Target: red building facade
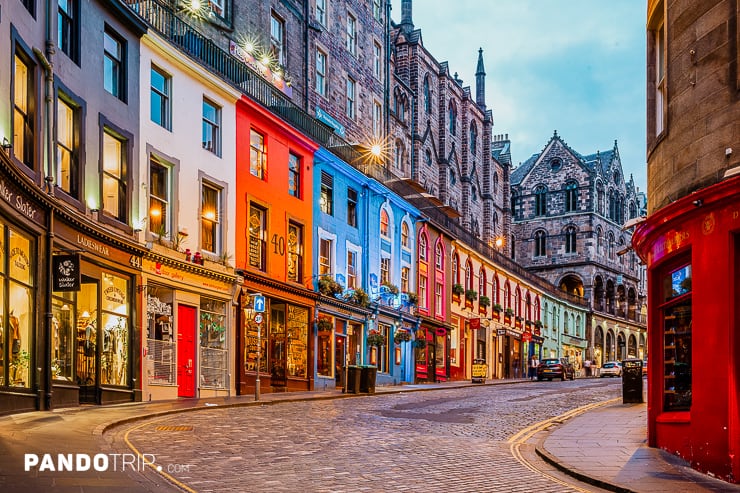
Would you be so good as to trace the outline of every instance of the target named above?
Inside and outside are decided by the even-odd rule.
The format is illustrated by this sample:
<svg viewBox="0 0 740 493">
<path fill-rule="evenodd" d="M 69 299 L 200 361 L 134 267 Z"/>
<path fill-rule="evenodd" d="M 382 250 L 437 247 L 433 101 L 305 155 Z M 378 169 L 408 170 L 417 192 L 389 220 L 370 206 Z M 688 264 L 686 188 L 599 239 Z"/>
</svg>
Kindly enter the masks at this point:
<svg viewBox="0 0 740 493">
<path fill-rule="evenodd" d="M 688 3 L 653 0 L 648 1 L 647 102 L 648 217 L 637 226 L 632 244 L 648 268 L 648 344 L 649 348 L 648 443 L 685 458 L 697 469 L 733 483 L 740 478 L 740 266 L 740 162 L 737 156 L 740 149 L 740 78 L 738 74 L 740 28 L 737 23 L 740 7 L 736 0 L 716 0 Z"/>
<path fill-rule="evenodd" d="M 310 256 L 312 241 L 311 227 L 313 210 L 312 191 L 313 155 L 318 146 L 259 105 L 244 96 L 237 104 L 236 121 L 237 161 L 235 266 L 244 279 L 241 297 L 237 340 L 237 393 L 242 394 L 253 393 L 258 375 L 261 392 L 304 390 L 313 390 L 313 340 L 314 312 L 316 296 L 312 289 L 312 265 Z"/>
</svg>

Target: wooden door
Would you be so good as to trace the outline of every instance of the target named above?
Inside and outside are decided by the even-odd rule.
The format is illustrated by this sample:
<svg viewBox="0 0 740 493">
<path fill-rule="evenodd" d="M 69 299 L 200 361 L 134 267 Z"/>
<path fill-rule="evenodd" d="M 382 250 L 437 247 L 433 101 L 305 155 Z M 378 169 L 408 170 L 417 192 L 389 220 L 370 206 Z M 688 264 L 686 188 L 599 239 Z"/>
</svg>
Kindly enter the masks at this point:
<svg viewBox="0 0 740 493">
<path fill-rule="evenodd" d="M 197 311 L 195 307 L 179 305 L 178 308 L 177 331 L 177 369 L 178 397 L 195 397 L 196 369 L 195 365 L 196 359 L 195 348 L 196 350 L 196 341 Z"/>
</svg>

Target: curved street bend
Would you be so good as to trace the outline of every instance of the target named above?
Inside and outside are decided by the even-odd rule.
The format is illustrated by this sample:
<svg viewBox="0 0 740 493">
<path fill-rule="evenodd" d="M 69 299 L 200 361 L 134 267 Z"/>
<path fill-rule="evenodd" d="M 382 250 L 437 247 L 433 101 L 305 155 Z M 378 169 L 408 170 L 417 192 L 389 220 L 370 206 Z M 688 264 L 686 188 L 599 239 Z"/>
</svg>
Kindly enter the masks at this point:
<svg viewBox="0 0 740 493">
<path fill-rule="evenodd" d="M 8 416 L 0 419 L 0 491 L 100 491 L 115 492 L 168 491 L 229 492 L 274 491 L 307 492 L 416 491 L 599 492 L 599 486 L 618 491 L 729 491 L 730 486 L 655 457 L 662 452 L 643 447 L 625 458 L 621 441 L 639 441 L 644 435 L 636 421 L 644 422 L 644 405 L 621 405 L 619 380 L 580 379 L 566 382 L 497 382 L 492 385 L 448 384 L 379 388 L 376 395 L 349 397 L 333 391 L 301 394 L 263 394 L 260 404 L 245 397 L 218 400 L 178 401 Z M 163 475 L 146 466 L 141 470 L 85 472 L 24 471 L 24 453 L 149 454 Z M 602 468 L 608 477 L 610 467 L 647 458 L 647 476 L 633 466 L 618 468 L 610 480 L 583 483 L 545 463 L 540 456 L 565 468 Z M 609 445 L 620 446 L 613 455 Z"/>
</svg>

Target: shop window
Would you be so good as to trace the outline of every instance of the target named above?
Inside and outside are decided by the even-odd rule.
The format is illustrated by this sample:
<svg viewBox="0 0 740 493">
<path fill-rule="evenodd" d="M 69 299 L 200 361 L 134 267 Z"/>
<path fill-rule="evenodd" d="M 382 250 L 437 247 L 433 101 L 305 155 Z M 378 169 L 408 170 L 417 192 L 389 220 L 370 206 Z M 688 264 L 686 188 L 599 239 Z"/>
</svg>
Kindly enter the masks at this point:
<svg viewBox="0 0 740 493">
<path fill-rule="evenodd" d="M 144 363 L 147 381 L 151 385 L 176 385 L 176 344 L 174 340 L 173 323 L 173 312 L 174 290 L 167 288 L 150 285 L 147 291 L 147 355 Z"/>
<path fill-rule="evenodd" d="M 376 330 L 385 338 L 386 344 L 379 346 L 370 346 L 371 358 L 371 363 L 374 358 L 378 373 L 388 373 L 390 368 L 390 360 L 389 345 L 388 343 L 391 329 L 390 325 L 379 323 Z"/>
<path fill-rule="evenodd" d="M 227 384 L 228 361 L 227 338 L 227 312 L 226 303 L 222 301 L 202 298 L 200 306 L 200 387 L 220 389 L 226 388 Z"/>
<path fill-rule="evenodd" d="M 324 316 L 319 319 L 317 345 L 317 373 L 319 376 L 332 377 L 333 343 L 332 341 L 334 329 L 334 325 L 330 317 Z"/>
<path fill-rule="evenodd" d="M 249 266 L 258 269 L 262 271 L 266 271 L 266 217 L 267 211 L 264 209 L 254 204 L 250 204 L 249 221 Z"/>
<path fill-rule="evenodd" d="M 692 403 L 692 277 L 691 264 L 687 264 L 675 269 L 671 270 L 662 275 L 663 297 L 663 304 L 660 309 L 663 321 L 664 345 L 664 368 L 663 377 L 664 411 L 689 411 Z"/>
<path fill-rule="evenodd" d="M 76 294 L 69 292 L 56 293 L 52 300 L 52 327 L 51 342 L 52 346 L 50 363 L 53 379 L 72 382 L 74 373 L 73 360 L 74 343 L 73 324 L 76 317 Z"/>
<path fill-rule="evenodd" d="M 31 388 L 32 349 L 31 330 L 34 315 L 33 307 L 34 291 L 33 287 L 34 271 L 32 261 L 35 257 L 33 240 L 21 234 L 10 227 L 5 227 L 0 223 L 0 281 L 0 297 L 3 301 L 0 305 L 0 321 L 7 330 L 0 330 L 0 385 Z M 7 249 L 3 248 L 7 244 Z"/>
<path fill-rule="evenodd" d="M 303 276 L 303 227 L 291 221 L 288 226 L 287 257 L 288 264 L 287 269 L 288 273 L 287 277 L 289 281 L 301 283 Z"/>
<path fill-rule="evenodd" d="M 101 340 L 100 383 L 104 385 L 127 386 L 129 381 L 129 363 L 128 358 L 130 342 L 129 338 L 130 330 L 130 319 L 128 299 L 129 280 L 106 273 L 102 273 L 101 300 L 101 316 L 100 321 L 102 328 Z"/>
<path fill-rule="evenodd" d="M 253 309 L 253 299 L 250 299 L 246 306 L 244 311 L 245 317 L 244 333 L 245 353 L 244 370 L 248 372 L 257 372 L 258 357 L 259 355 L 259 371 L 263 373 L 267 373 L 267 366 L 268 354 L 267 350 L 268 344 L 268 339 L 265 327 L 261 324 L 257 324 L 254 320 L 256 313 Z"/>
</svg>

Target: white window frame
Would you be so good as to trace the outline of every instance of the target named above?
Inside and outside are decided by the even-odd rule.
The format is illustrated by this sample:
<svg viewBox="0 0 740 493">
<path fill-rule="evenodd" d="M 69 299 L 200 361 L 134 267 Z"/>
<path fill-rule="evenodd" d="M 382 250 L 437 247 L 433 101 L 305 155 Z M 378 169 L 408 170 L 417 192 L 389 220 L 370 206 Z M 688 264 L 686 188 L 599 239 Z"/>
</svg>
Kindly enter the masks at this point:
<svg viewBox="0 0 740 493">
<path fill-rule="evenodd" d="M 345 249 L 347 253 L 347 257 L 352 252 L 355 256 L 356 261 L 355 270 L 355 280 L 356 284 L 354 289 L 361 288 L 362 286 L 362 268 L 361 270 L 362 262 L 362 247 L 353 243 L 349 241 L 345 241 Z M 347 265 L 346 277 L 347 281 L 347 286 L 349 289 L 349 265 Z"/>
<path fill-rule="evenodd" d="M 321 242 L 322 240 L 331 242 L 330 249 L 330 253 L 331 257 L 328 261 L 330 272 L 327 274 L 319 274 L 320 276 L 327 275 L 333 278 L 337 272 L 336 261 L 337 235 L 325 230 L 321 228 L 318 228 L 318 236 L 319 240 L 318 242 L 317 259 L 319 262 L 317 272 L 319 272 L 321 263 L 320 262 Z"/>
<path fill-rule="evenodd" d="M 348 12 L 347 18 L 346 29 L 346 49 L 351 55 L 356 56 L 357 54 L 357 25 L 358 27 L 357 19 L 355 16 Z"/>
<path fill-rule="evenodd" d="M 316 48 L 315 73 L 315 89 L 318 94 L 323 97 L 327 97 L 327 82 L 326 84 L 327 77 L 328 57 L 326 53 L 320 49 Z"/>
</svg>

